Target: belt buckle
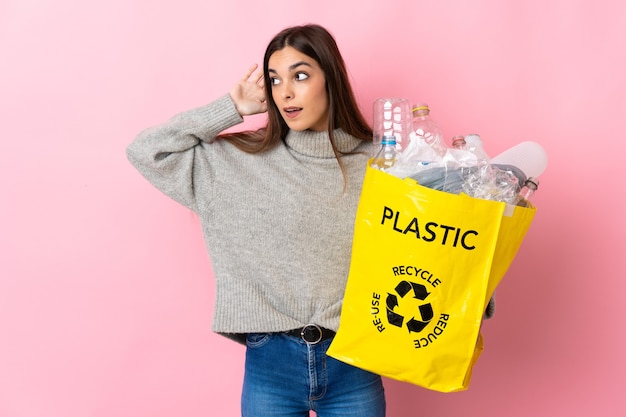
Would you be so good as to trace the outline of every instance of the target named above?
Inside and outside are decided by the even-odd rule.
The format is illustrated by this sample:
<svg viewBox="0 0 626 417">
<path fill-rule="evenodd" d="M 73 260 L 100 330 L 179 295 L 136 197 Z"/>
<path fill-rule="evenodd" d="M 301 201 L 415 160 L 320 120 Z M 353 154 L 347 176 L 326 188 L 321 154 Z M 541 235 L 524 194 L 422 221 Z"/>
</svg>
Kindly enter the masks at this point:
<svg viewBox="0 0 626 417">
<path fill-rule="evenodd" d="M 308 324 L 302 328 L 300 335 L 301 337 L 306 343 L 311 344 L 315 344 L 319 343 L 322 339 L 323 336 L 321 327 L 315 324 Z M 314 340 L 308 340 L 307 337 L 307 330 L 311 328 L 312 329 L 314 329 L 310 331 L 317 331 L 317 336 L 312 339 Z"/>
</svg>

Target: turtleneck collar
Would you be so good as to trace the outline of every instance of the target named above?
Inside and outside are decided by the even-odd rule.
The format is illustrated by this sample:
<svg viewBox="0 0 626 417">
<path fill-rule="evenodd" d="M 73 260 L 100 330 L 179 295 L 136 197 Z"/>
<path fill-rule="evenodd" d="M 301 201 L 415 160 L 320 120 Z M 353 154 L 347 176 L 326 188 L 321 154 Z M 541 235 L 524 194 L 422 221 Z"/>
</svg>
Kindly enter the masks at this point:
<svg viewBox="0 0 626 417">
<path fill-rule="evenodd" d="M 335 158 L 331 143 L 327 131 L 312 131 L 308 130 L 302 131 L 298 131 L 290 130 L 285 138 L 285 142 L 288 148 L 293 151 L 307 156 L 319 158 Z M 333 132 L 338 151 L 342 153 L 347 153 L 353 151 L 362 141 L 348 134 L 341 129 L 337 129 Z"/>
</svg>

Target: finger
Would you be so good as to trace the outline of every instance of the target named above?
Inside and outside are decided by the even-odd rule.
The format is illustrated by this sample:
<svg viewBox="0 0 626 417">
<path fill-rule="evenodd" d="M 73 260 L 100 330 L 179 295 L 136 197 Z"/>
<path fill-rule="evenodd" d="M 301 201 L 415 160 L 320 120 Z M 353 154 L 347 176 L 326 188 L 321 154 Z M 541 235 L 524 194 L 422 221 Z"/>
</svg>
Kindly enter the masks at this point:
<svg viewBox="0 0 626 417">
<path fill-rule="evenodd" d="M 245 81 L 249 80 L 251 76 L 258 67 L 258 64 L 255 63 L 248 69 L 242 80 Z"/>
<path fill-rule="evenodd" d="M 264 76 L 263 72 L 260 72 L 257 77 L 257 78 L 256 82 L 259 86 L 264 87 Z"/>
</svg>

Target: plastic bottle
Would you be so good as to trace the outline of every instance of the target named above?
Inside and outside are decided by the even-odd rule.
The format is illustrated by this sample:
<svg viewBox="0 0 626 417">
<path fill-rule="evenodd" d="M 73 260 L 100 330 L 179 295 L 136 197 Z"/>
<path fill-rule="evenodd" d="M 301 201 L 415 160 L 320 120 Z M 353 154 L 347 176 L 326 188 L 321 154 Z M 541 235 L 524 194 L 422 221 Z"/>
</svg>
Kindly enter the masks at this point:
<svg viewBox="0 0 626 417">
<path fill-rule="evenodd" d="M 539 182 L 535 177 L 529 177 L 525 182 L 520 191 L 514 203 L 516 205 L 524 207 L 532 207 L 531 200 L 534 193 L 538 188 Z"/>
<path fill-rule="evenodd" d="M 443 157 L 446 152 L 446 148 L 444 144 L 442 131 L 438 124 L 434 121 L 430 115 L 430 107 L 426 104 L 417 104 L 412 108 L 413 117 L 411 124 L 411 135 L 423 140 L 427 144 L 432 147 L 436 154 Z"/>
<path fill-rule="evenodd" d="M 476 156 L 478 165 L 484 165 L 489 163 L 490 159 L 483 147 L 482 140 L 478 134 L 469 134 L 464 137 L 466 143 L 464 149 L 471 152 Z"/>
<path fill-rule="evenodd" d="M 383 136 L 382 141 L 382 147 L 374 158 L 371 164 L 372 167 L 380 170 L 385 171 L 392 167 L 395 163 L 398 156 L 398 152 L 396 148 L 396 140 L 395 136 Z"/>
<path fill-rule="evenodd" d="M 395 136 L 396 140 L 397 149 L 401 151 L 408 145 L 411 121 L 412 117 L 410 101 L 406 98 L 394 97 L 379 98 L 374 101 L 373 106 L 373 141 L 374 145 L 381 145 L 383 136 Z"/>
</svg>

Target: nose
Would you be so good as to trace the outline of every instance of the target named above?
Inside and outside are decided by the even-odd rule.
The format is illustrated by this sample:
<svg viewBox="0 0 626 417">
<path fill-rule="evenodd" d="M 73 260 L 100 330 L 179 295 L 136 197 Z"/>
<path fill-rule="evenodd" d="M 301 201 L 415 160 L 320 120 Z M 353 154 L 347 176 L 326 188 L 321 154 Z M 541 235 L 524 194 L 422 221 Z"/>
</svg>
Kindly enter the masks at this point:
<svg viewBox="0 0 626 417">
<path fill-rule="evenodd" d="M 281 92 L 281 97 L 286 100 L 291 99 L 295 96 L 294 95 L 293 89 L 290 83 L 284 83 L 282 86 Z"/>
</svg>

